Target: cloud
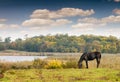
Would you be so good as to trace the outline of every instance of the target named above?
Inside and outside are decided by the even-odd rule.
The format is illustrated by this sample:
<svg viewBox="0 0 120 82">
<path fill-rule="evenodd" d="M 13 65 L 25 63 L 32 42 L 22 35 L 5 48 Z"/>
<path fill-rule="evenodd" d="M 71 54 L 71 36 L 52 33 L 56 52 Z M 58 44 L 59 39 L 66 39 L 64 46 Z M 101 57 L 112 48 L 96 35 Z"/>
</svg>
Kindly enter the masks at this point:
<svg viewBox="0 0 120 82">
<path fill-rule="evenodd" d="M 101 23 L 120 23 L 120 16 L 116 16 L 112 15 L 111 16 L 105 17 L 100 20 Z"/>
<path fill-rule="evenodd" d="M 91 17 L 87 18 L 79 19 L 78 22 L 85 23 L 90 23 L 94 25 L 95 24 L 99 25 L 103 25 L 106 24 L 102 22 L 101 19 L 93 18 L 94 17 Z"/>
<path fill-rule="evenodd" d="M 49 24 L 54 23 L 54 21 L 49 19 L 30 19 L 25 21 L 21 24 L 24 26 L 33 27 L 40 26 L 51 25 Z"/>
<path fill-rule="evenodd" d="M 120 9 L 114 9 L 113 12 L 118 15 L 120 15 Z"/>
<path fill-rule="evenodd" d="M 68 24 L 73 22 L 72 21 L 65 19 L 58 19 L 51 25 L 56 26 Z"/>
<path fill-rule="evenodd" d="M 33 27 L 41 27 L 48 26 L 46 27 L 51 26 L 57 26 L 64 25 L 70 23 L 71 23 L 73 22 L 66 19 L 59 19 L 55 20 L 47 19 L 30 19 L 25 21 L 21 24 L 24 26 Z"/>
<path fill-rule="evenodd" d="M 78 24 L 77 24 L 71 27 L 75 28 L 73 27 L 77 26 L 77 28 L 83 28 L 87 30 L 88 30 L 88 28 L 93 30 L 93 28 L 100 27 L 101 26 L 105 26 L 106 24 L 106 22 L 102 22 L 102 20 L 100 19 L 96 19 L 98 18 L 89 17 L 91 18 L 83 18 L 78 20 Z"/>
<path fill-rule="evenodd" d="M 8 20 L 6 19 L 0 19 L 0 22 L 6 22 Z"/>
<path fill-rule="evenodd" d="M 85 10 L 76 8 L 62 8 L 62 9 L 57 11 L 57 13 L 63 16 L 63 17 L 68 16 L 87 16 L 91 15 L 95 13 L 93 9 L 89 10 Z"/>
<path fill-rule="evenodd" d="M 0 24 L 0 29 L 3 29 L 7 27 L 7 25 L 5 24 Z"/>
<path fill-rule="evenodd" d="M 51 19 L 60 18 L 67 17 L 80 16 L 87 16 L 91 15 L 95 13 L 93 9 L 87 10 L 85 10 L 77 8 L 63 8 L 61 9 L 56 11 L 52 11 L 45 9 L 38 9 L 34 11 L 30 17 L 33 18 L 37 19 L 35 18 L 40 19 Z"/>
<path fill-rule="evenodd" d="M 19 28 L 20 26 L 16 24 L 11 24 L 7 26 L 10 28 Z"/>
<path fill-rule="evenodd" d="M 96 18 L 91 17 L 87 18 L 82 18 L 78 20 L 78 23 L 71 26 L 73 28 L 77 28 L 77 29 L 82 31 L 82 29 L 85 30 L 89 31 L 87 30 L 93 30 L 99 27 L 102 27 L 107 25 L 111 23 L 113 24 L 118 23 L 120 23 L 120 16 L 116 16 L 112 15 L 110 16 L 98 19 Z"/>
<path fill-rule="evenodd" d="M 72 23 L 72 21 L 67 19 L 67 17 L 83 16 L 87 16 L 91 15 L 95 13 L 93 9 L 89 10 L 85 10 L 77 8 L 62 8 L 62 9 L 54 11 L 51 11 L 47 9 L 38 9 L 34 11 L 33 12 L 31 16 L 30 14 L 30 19 L 23 21 L 22 26 L 27 27 L 35 27 L 33 28 L 37 27 L 37 29 L 41 27 L 49 27 L 47 26 L 51 27 L 64 25 Z"/>
<path fill-rule="evenodd" d="M 120 0 L 113 0 L 116 2 L 120 2 Z"/>
<path fill-rule="evenodd" d="M 88 18 L 79 19 L 78 22 L 87 23 L 91 23 L 97 25 L 105 25 L 109 23 L 119 23 L 120 21 L 120 16 L 118 16 L 110 15 L 110 16 L 99 19 L 95 18 L 92 17 Z"/>
<path fill-rule="evenodd" d="M 15 24 L 7 24 L 9 25 L 5 24 L 0 24 L 0 29 L 9 29 L 16 28 L 14 29 L 21 27 L 19 25 Z"/>
<path fill-rule="evenodd" d="M 90 23 L 79 23 L 75 25 L 72 25 L 73 28 L 86 28 L 93 27 L 94 24 Z"/>
</svg>

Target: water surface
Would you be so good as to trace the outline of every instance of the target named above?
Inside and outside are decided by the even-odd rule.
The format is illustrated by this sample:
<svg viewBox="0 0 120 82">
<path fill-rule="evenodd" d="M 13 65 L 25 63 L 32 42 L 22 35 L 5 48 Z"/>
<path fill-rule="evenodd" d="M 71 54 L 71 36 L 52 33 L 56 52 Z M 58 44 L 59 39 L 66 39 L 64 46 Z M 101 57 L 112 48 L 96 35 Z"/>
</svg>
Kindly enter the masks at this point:
<svg viewBox="0 0 120 82">
<path fill-rule="evenodd" d="M 35 59 L 39 59 L 37 58 L 44 59 L 48 57 L 46 56 L 0 56 L 0 61 L 3 61 L 14 62 L 27 61 L 33 61 Z"/>
</svg>

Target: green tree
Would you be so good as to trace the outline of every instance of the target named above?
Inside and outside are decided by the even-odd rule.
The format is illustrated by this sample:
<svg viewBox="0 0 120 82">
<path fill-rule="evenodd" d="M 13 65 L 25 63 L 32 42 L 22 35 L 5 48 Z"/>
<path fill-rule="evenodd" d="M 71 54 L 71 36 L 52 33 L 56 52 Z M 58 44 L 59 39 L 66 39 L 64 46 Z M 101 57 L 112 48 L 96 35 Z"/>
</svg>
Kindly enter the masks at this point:
<svg viewBox="0 0 120 82">
<path fill-rule="evenodd" d="M 5 37 L 5 43 L 10 43 L 11 41 L 11 37 L 7 37 L 6 39 Z"/>
</svg>

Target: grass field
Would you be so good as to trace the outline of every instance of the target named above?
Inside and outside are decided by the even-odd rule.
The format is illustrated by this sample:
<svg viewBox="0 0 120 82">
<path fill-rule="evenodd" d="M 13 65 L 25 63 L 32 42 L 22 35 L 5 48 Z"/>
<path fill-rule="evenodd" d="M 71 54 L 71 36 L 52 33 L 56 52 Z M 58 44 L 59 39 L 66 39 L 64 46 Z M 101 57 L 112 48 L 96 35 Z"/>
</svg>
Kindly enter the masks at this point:
<svg viewBox="0 0 120 82">
<path fill-rule="evenodd" d="M 6 71 L 4 75 L 5 75 L 5 77 L 1 79 L 0 78 L 0 82 L 120 82 L 120 71 L 118 70 L 110 69 L 106 69 L 101 68 L 97 69 L 34 69 L 24 70 L 26 69 L 18 70 L 10 70 Z"/>
<path fill-rule="evenodd" d="M 60 68 L 54 69 L 45 69 L 47 68 L 36 69 L 33 67 L 31 67 L 31 66 L 33 62 L 23 62 L 13 63 L 7 62 L 3 64 L 0 65 L 0 71 L 1 69 L 1 65 L 4 65 L 8 68 L 3 74 L 4 74 L 4 77 L 0 79 L 0 82 L 120 82 L 120 54 L 102 54 L 102 57 L 100 66 L 97 70 L 96 65 L 96 60 L 89 62 L 89 69 L 84 69 L 86 68 L 80 69 L 76 68 L 76 64 L 79 59 L 80 55 L 81 54 L 76 54 L 72 53 L 67 55 L 63 53 L 59 53 L 59 55 L 54 54 L 43 61 L 41 62 L 44 63 L 44 61 L 53 60 L 58 60 L 62 62 L 69 62 L 65 68 L 60 65 Z M 84 64 L 83 66 L 85 67 L 85 62 L 82 63 Z M 54 61 L 58 63 L 60 62 L 56 61 Z M 38 62 L 38 63 L 42 64 L 39 62 Z M 12 68 L 10 67 L 13 66 Z M 4 70 L 4 66 L 3 67 Z M 30 65 L 30 69 L 29 67 Z M 17 66 L 17 70 L 16 68 Z"/>
</svg>

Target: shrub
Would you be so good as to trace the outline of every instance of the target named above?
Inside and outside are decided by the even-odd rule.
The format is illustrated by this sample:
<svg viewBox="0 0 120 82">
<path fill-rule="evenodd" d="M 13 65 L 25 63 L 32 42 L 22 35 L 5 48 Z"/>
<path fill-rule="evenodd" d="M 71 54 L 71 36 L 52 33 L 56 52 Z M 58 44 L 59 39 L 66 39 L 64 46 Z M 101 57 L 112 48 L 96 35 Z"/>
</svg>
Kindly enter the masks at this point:
<svg viewBox="0 0 120 82">
<path fill-rule="evenodd" d="M 78 66 L 76 61 L 69 61 L 71 60 L 67 61 L 64 65 L 63 63 L 63 68 L 77 68 Z"/>
<path fill-rule="evenodd" d="M 10 69 L 10 66 L 8 64 L 0 63 L 0 74 L 2 74 L 6 71 Z"/>
<path fill-rule="evenodd" d="M 37 59 L 36 58 L 33 62 L 33 67 L 36 68 L 44 68 L 46 64 L 47 64 L 45 60 Z"/>
<path fill-rule="evenodd" d="M 32 68 L 32 62 L 28 61 L 25 61 L 21 62 L 15 62 L 11 63 L 11 69 L 28 69 Z"/>
<path fill-rule="evenodd" d="M 58 60 L 50 60 L 45 67 L 45 68 L 49 69 L 53 69 L 62 68 L 62 62 Z"/>
</svg>

